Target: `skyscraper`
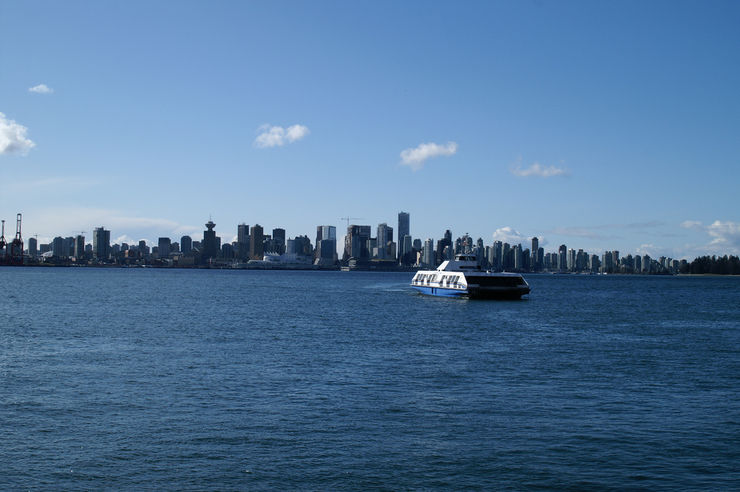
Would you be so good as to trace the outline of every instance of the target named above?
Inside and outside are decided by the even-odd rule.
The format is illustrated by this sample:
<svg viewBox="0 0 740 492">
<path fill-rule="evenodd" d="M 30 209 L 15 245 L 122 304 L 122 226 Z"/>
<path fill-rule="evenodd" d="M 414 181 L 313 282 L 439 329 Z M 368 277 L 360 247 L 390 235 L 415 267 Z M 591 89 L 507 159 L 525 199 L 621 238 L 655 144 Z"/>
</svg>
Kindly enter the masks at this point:
<svg viewBox="0 0 740 492">
<path fill-rule="evenodd" d="M 324 226 L 317 226 L 316 248 L 314 258 L 317 263 L 324 265 L 333 264 L 336 260 L 336 227 L 326 225 Z"/>
<path fill-rule="evenodd" d="M 38 254 L 38 243 L 36 238 L 34 237 L 28 239 L 28 251 L 29 255 L 31 258 L 35 258 Z"/>
<path fill-rule="evenodd" d="M 84 257 L 85 239 L 83 235 L 77 235 L 74 241 L 74 257 L 77 259 L 81 259 Z"/>
<path fill-rule="evenodd" d="M 531 241 L 531 254 L 532 256 L 530 265 L 532 271 L 536 271 L 541 269 L 541 266 L 538 261 L 539 242 L 537 237 L 533 237 Z"/>
<path fill-rule="evenodd" d="M 377 257 L 380 259 L 384 259 L 388 257 L 388 253 L 390 249 L 390 245 L 393 241 L 393 228 L 388 226 L 387 223 L 380 223 L 377 228 L 377 243 L 378 253 Z"/>
<path fill-rule="evenodd" d="M 403 242 L 406 235 L 410 235 L 410 214 L 402 211 L 398 215 L 398 240 L 400 244 Z M 399 260 L 403 260 L 402 259 L 404 255 L 410 251 L 404 251 L 403 247 L 398 248 L 399 252 Z"/>
<path fill-rule="evenodd" d="M 237 245 L 239 257 L 240 259 L 245 260 L 249 258 L 249 249 L 250 245 L 249 232 L 249 226 L 244 223 L 238 225 L 237 232 Z"/>
<path fill-rule="evenodd" d="M 93 254 L 96 259 L 100 261 L 107 261 L 110 256 L 110 231 L 105 229 L 102 227 L 95 228 L 93 234 Z"/>
<path fill-rule="evenodd" d="M 158 240 L 158 252 L 159 258 L 168 258 L 170 254 L 171 242 L 170 238 L 166 237 L 159 237 Z"/>
<path fill-rule="evenodd" d="M 207 262 L 210 258 L 215 258 L 219 255 L 220 246 L 216 236 L 216 233 L 214 229 L 216 224 L 209 220 L 205 225 L 207 229 L 203 234 L 203 240 L 201 253 L 201 262 Z"/>
<path fill-rule="evenodd" d="M 370 260 L 370 252 L 368 248 L 368 244 L 371 236 L 371 226 L 367 225 L 355 225 L 353 224 L 347 227 L 347 234 L 345 237 L 345 241 L 344 260 L 349 260 L 350 258 L 354 258 L 358 260 Z"/>
<path fill-rule="evenodd" d="M 567 268 L 567 249 L 566 245 L 562 245 L 559 247 L 558 256 L 558 267 L 560 271 L 565 271 Z"/>
<path fill-rule="evenodd" d="M 422 258 L 423 266 L 428 267 L 434 267 L 436 262 L 433 246 L 433 240 L 429 237 L 424 243 L 423 249 L 423 253 Z"/>
<path fill-rule="evenodd" d="M 180 244 L 180 248 L 182 253 L 186 255 L 192 252 L 192 239 L 190 236 L 186 235 L 181 237 Z"/>
<path fill-rule="evenodd" d="M 276 252 L 280 254 L 284 254 L 285 252 L 286 238 L 285 229 L 279 228 L 275 228 L 272 232 L 272 239 L 274 247 L 277 251 Z"/>
<path fill-rule="evenodd" d="M 253 225 L 250 230 L 250 244 L 249 255 L 250 259 L 257 260 L 262 260 L 264 256 L 264 246 L 263 227 L 256 223 L 254 227 Z"/>
</svg>

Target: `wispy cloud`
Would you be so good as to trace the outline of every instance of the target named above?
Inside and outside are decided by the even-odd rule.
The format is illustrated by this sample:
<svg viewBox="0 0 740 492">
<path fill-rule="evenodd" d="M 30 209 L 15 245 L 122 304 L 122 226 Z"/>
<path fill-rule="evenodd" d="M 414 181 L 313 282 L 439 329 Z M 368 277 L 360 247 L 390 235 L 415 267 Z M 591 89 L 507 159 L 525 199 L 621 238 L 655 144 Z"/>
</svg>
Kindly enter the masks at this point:
<svg viewBox="0 0 740 492">
<path fill-rule="evenodd" d="M 284 128 L 280 126 L 273 126 L 266 124 L 258 128 L 259 133 L 254 142 L 254 146 L 260 148 L 268 148 L 285 145 L 302 139 L 310 133 L 308 127 L 298 124 Z"/>
<path fill-rule="evenodd" d="M 607 235 L 597 231 L 604 228 L 602 226 L 598 226 L 594 227 L 557 227 L 546 232 L 551 234 L 584 238 L 598 240 L 614 239 L 616 237 L 612 235 Z"/>
<path fill-rule="evenodd" d="M 548 178 L 558 176 L 564 176 L 569 173 L 563 168 L 559 168 L 553 165 L 548 166 L 544 166 L 537 162 L 535 162 L 526 168 L 522 168 L 520 164 L 511 168 L 510 172 L 516 176 L 521 177 L 533 177 Z"/>
<path fill-rule="evenodd" d="M 65 192 L 76 191 L 100 185 L 102 181 L 96 178 L 75 176 L 47 176 L 38 179 L 34 179 L 26 181 L 14 181 L 7 184 L 7 191 L 25 192 L 32 191 L 43 193 L 47 193 L 49 189 L 56 190 L 61 190 Z M 3 184 L 0 184 L 0 189 L 3 189 Z"/>
<path fill-rule="evenodd" d="M 400 154 L 402 164 L 410 167 L 413 171 L 417 171 L 423 168 L 425 161 L 430 158 L 441 156 L 450 156 L 455 154 L 458 148 L 456 142 L 449 142 L 445 145 L 439 145 L 435 143 L 425 143 L 421 144 L 415 148 L 410 148 L 403 150 Z"/>
<path fill-rule="evenodd" d="M 687 220 L 681 223 L 681 227 L 687 229 L 694 229 L 703 230 L 704 228 L 701 222 L 699 221 Z"/>
<path fill-rule="evenodd" d="M 118 210 L 99 208 L 68 206 L 57 206 L 34 210 L 24 214 L 25 227 L 39 235 L 39 240 L 50 240 L 51 237 L 72 235 L 84 230 L 91 236 L 93 228 L 102 226 L 111 231 L 113 237 L 125 235 L 129 238 L 156 238 L 160 236 L 169 236 L 178 241 L 181 235 L 187 234 L 192 235 L 203 229 L 195 226 L 185 225 L 172 220 L 155 217 L 148 217 L 132 216 Z"/>
<path fill-rule="evenodd" d="M 32 93 L 43 94 L 50 94 L 54 92 L 54 90 L 46 85 L 44 84 L 40 84 L 35 86 L 28 89 L 28 91 Z"/>
<path fill-rule="evenodd" d="M 24 155 L 32 148 L 37 145 L 27 137 L 27 127 L 17 123 L 13 120 L 7 118 L 4 114 L 0 112 L 0 154 L 7 154 L 16 153 Z"/>
</svg>

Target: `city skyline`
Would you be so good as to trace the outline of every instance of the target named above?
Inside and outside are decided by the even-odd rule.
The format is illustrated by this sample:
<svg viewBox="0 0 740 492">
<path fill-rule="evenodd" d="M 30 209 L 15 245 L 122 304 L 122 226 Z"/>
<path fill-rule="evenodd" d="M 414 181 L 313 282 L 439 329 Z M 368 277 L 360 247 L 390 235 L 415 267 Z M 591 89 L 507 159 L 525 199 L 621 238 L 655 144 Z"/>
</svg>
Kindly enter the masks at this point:
<svg viewBox="0 0 740 492">
<path fill-rule="evenodd" d="M 287 4 L 167 2 L 108 5 L 74 2 L 3 3 L 0 28 L 3 75 L 0 80 L 0 215 L 9 221 L 17 211 L 24 214 L 24 236 L 48 242 L 57 235 L 70 236 L 105 225 L 115 243 L 199 234 L 208 215 L 231 232 L 240 223 L 258 223 L 314 238 L 316 224 L 346 226 L 341 217 L 358 217 L 357 224 L 395 224 L 398 209 L 412 213 L 412 237 L 437 239 L 445 228 L 486 241 L 526 242 L 535 235 L 548 251 L 566 243 L 595 253 L 613 249 L 678 258 L 740 253 L 740 214 L 735 190 L 740 179 L 739 151 L 740 116 L 740 32 L 736 29 L 740 8 L 734 1 L 706 5 L 670 2 L 601 4 L 583 2 L 533 3 L 473 2 L 464 5 L 414 2 Z"/>
</svg>

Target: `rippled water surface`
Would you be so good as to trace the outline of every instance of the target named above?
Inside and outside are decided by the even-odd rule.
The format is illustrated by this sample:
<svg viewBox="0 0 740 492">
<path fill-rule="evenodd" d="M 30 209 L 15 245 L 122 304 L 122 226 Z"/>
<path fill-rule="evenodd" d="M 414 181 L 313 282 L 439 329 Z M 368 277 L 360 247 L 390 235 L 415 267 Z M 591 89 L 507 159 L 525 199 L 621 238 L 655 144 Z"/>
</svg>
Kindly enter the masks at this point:
<svg viewBox="0 0 740 492">
<path fill-rule="evenodd" d="M 0 268 L 5 289 L 0 301 L 0 479 L 1 489 L 408 489 L 639 488 L 652 489 L 740 489 L 740 278 L 529 276 L 533 291 L 524 301 L 471 301 L 420 296 L 407 287 L 411 273 L 208 271 L 133 269 Z"/>
</svg>

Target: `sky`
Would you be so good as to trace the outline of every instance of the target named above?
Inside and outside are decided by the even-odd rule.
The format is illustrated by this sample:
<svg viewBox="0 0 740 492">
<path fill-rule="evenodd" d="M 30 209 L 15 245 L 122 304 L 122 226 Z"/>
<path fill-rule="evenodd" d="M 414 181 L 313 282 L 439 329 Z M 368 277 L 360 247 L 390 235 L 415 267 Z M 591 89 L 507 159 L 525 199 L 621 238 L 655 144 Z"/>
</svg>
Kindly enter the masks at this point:
<svg viewBox="0 0 740 492">
<path fill-rule="evenodd" d="M 410 212 L 412 237 L 438 239 L 449 228 L 455 238 L 466 233 L 489 244 L 496 239 L 527 245 L 535 235 L 548 253 L 562 244 L 595 253 L 606 250 L 690 259 L 702 254 L 740 254 L 740 3 L 735 1 L 687 2 L 496 1 L 466 2 L 404 1 L 313 2 L 185 1 L 69 2 L 2 0 L 0 4 L 0 217 L 6 219 L 6 237 L 13 236 L 16 213 L 23 213 L 23 239 L 37 235 L 40 242 L 81 233 L 91 242 L 93 228 L 104 226 L 118 243 L 190 235 L 197 241 L 210 217 L 224 242 L 234 239 L 238 223 L 285 229 L 288 237 L 307 234 L 313 241 L 317 225 L 335 225 L 341 237 L 348 223 L 397 226 L 398 211 Z"/>
</svg>

